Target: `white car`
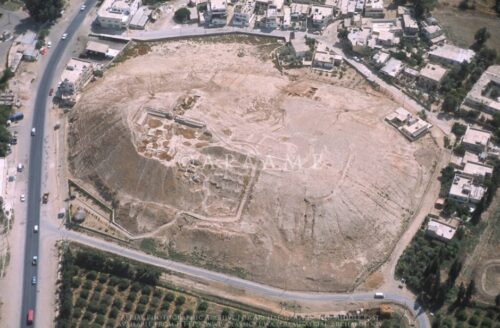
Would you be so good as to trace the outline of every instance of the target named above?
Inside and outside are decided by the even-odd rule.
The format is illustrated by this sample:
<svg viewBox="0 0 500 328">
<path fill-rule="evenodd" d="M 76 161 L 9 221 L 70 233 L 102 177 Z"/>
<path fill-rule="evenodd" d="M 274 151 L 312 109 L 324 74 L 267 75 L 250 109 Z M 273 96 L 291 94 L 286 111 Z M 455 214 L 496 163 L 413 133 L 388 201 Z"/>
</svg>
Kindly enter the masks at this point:
<svg viewBox="0 0 500 328">
<path fill-rule="evenodd" d="M 49 48 L 50 49 L 52 45 L 52 43 L 53 42 L 49 41 L 47 43 L 47 48 Z"/>
<path fill-rule="evenodd" d="M 38 256 L 33 256 L 32 261 L 32 265 L 35 266 L 37 265 L 38 260 Z"/>
<path fill-rule="evenodd" d="M 25 202 L 25 194 L 21 194 L 20 196 L 20 200 L 21 202 Z"/>
<path fill-rule="evenodd" d="M 67 39 L 68 35 L 67 33 L 64 33 L 61 38 L 63 40 Z"/>
<path fill-rule="evenodd" d="M 84 11 L 86 9 L 86 5 L 84 4 L 82 4 L 80 8 L 80 11 Z"/>
<path fill-rule="evenodd" d="M 33 229 L 34 233 L 37 233 L 39 230 L 39 226 L 38 225 L 34 225 Z"/>
</svg>

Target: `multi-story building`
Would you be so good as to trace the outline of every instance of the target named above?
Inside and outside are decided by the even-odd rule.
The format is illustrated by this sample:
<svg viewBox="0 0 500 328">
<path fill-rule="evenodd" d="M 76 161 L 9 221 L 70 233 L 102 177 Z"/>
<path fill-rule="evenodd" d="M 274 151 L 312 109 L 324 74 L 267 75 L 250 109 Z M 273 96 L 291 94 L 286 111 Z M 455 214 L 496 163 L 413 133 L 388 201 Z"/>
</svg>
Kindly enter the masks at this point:
<svg viewBox="0 0 500 328">
<path fill-rule="evenodd" d="M 323 28 L 332 20 L 333 16 L 333 8 L 331 7 L 322 6 L 318 5 L 313 5 L 311 8 L 311 18 L 313 26 L 317 28 Z"/>
<path fill-rule="evenodd" d="M 382 18 L 385 16 L 384 11 L 384 7 L 383 0 L 366 0 L 366 2 L 364 8 L 364 16 L 367 17 L 378 18 Z"/>
<path fill-rule="evenodd" d="M 460 48 L 449 44 L 444 44 L 446 45 L 437 48 L 429 52 L 429 57 L 430 59 L 448 66 L 454 66 L 459 65 L 463 63 L 470 63 L 475 55 L 475 53 L 473 50 Z"/>
<path fill-rule="evenodd" d="M 207 10 L 205 20 L 209 27 L 222 26 L 226 25 L 227 21 L 227 5 L 226 0 L 208 0 L 207 5 Z"/>
<path fill-rule="evenodd" d="M 97 21 L 103 28 L 123 29 L 127 28 L 129 24 L 131 19 L 137 11 L 141 4 L 141 0 L 104 0 L 99 9 L 97 13 Z"/>
</svg>

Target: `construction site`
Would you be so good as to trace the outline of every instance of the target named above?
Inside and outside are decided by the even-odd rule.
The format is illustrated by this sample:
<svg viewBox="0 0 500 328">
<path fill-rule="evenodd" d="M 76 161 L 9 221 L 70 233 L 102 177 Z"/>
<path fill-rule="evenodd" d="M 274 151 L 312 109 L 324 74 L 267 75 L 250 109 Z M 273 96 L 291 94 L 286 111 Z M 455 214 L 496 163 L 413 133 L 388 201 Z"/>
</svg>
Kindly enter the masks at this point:
<svg viewBox="0 0 500 328">
<path fill-rule="evenodd" d="M 155 253 L 216 269 L 238 273 L 245 278 L 286 289 L 333 291 L 351 290 L 387 258 L 420 203 L 437 161 L 439 149 L 430 133 L 412 143 L 400 136 L 398 131 L 384 122 L 384 117 L 399 106 L 348 71 L 341 80 L 315 75 L 305 68 L 279 72 L 273 63 L 271 52 L 280 45 L 274 40 L 262 39 L 260 44 L 220 41 L 215 38 L 209 41 L 183 40 L 149 44 L 147 53 L 118 62 L 99 80 L 88 85 L 69 117 L 68 148 L 69 178 L 109 203 L 114 212 L 114 220 L 134 241 L 151 240 Z"/>
</svg>

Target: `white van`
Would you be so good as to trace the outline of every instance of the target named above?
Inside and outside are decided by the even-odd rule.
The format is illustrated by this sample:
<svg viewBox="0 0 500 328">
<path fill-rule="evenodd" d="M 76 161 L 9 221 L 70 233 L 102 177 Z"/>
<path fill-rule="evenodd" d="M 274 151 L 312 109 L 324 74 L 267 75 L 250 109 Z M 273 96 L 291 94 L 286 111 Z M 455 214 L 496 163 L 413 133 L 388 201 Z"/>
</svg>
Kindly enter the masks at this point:
<svg viewBox="0 0 500 328">
<path fill-rule="evenodd" d="M 376 292 L 374 296 L 375 299 L 384 299 L 384 293 L 380 292 Z"/>
</svg>

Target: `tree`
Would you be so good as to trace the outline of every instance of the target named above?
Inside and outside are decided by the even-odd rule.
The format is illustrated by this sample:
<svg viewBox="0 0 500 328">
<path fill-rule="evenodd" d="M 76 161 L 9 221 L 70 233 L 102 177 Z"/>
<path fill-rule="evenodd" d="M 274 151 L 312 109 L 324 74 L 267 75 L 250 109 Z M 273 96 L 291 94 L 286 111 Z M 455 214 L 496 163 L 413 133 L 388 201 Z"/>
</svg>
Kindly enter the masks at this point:
<svg viewBox="0 0 500 328">
<path fill-rule="evenodd" d="M 460 260 L 456 259 L 455 259 L 450 268 L 448 278 L 452 285 L 454 283 L 460 272 L 462 267 L 462 264 Z"/>
<path fill-rule="evenodd" d="M 495 304 L 498 306 L 500 306 L 500 292 L 495 298 Z"/>
<path fill-rule="evenodd" d="M 349 31 L 347 29 L 343 28 L 338 31 L 338 35 L 337 35 L 340 40 L 346 40 L 348 37 Z"/>
<path fill-rule="evenodd" d="M 455 96 L 449 94 L 447 95 L 446 95 L 442 104 L 442 110 L 446 112 L 455 112 L 457 108 L 458 104 L 458 102 Z"/>
<path fill-rule="evenodd" d="M 26 8 L 33 19 L 39 23 L 43 23 L 48 21 L 52 21 L 61 16 L 61 12 L 63 8 L 64 4 L 64 0 L 24 0 Z"/>
<path fill-rule="evenodd" d="M 460 305 L 464 303 L 463 302 L 465 295 L 466 292 L 465 287 L 463 283 L 461 283 L 459 287 L 459 289 L 457 293 L 456 304 Z"/>
<path fill-rule="evenodd" d="M 186 7 L 182 7 L 175 11 L 174 15 L 174 19 L 178 22 L 183 23 L 187 22 L 190 18 L 190 11 Z"/>
<path fill-rule="evenodd" d="M 420 19 L 422 18 L 430 12 L 435 6 L 437 1 L 435 0 L 413 0 L 414 8 L 415 12 L 415 16 Z"/>
<path fill-rule="evenodd" d="M 481 49 L 486 42 L 491 36 L 490 32 L 484 27 L 482 27 L 476 32 L 474 37 L 475 41 L 475 47 L 476 45 L 478 50 Z"/>
<path fill-rule="evenodd" d="M 472 279 L 467 287 L 465 294 L 464 301 L 464 305 L 468 305 L 469 304 L 472 297 L 475 292 L 475 281 Z"/>
</svg>

